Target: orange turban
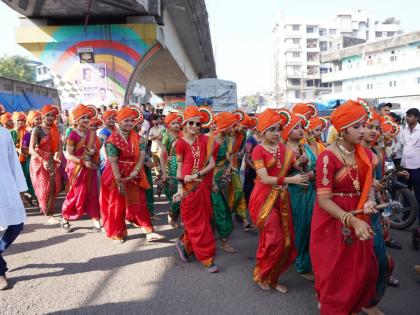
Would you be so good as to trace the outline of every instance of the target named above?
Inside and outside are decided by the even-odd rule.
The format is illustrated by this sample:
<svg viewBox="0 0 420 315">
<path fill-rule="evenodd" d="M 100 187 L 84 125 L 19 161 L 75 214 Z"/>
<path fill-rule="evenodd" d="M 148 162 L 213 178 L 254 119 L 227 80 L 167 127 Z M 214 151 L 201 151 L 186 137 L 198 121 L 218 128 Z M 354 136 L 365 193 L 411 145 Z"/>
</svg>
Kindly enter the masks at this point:
<svg viewBox="0 0 420 315">
<path fill-rule="evenodd" d="M 59 110 L 57 106 L 55 105 L 47 104 L 49 105 L 45 105 L 40 111 L 43 117 L 49 113 L 53 113 L 54 116 L 58 116 L 59 114 Z"/>
<path fill-rule="evenodd" d="M 281 135 L 282 139 L 286 142 L 291 132 L 297 125 L 302 124 L 303 118 L 298 115 L 294 114 L 292 114 L 290 122 L 284 127 L 281 133 Z"/>
<path fill-rule="evenodd" d="M 219 132 L 230 127 L 232 127 L 238 122 L 237 117 L 235 114 L 228 112 L 220 112 L 222 113 L 218 113 L 214 118 L 214 121 L 217 126 L 217 131 Z"/>
<path fill-rule="evenodd" d="M 117 114 L 117 111 L 115 110 L 109 110 L 105 111 L 102 115 L 102 118 L 106 123 L 108 119 L 112 117 L 116 118 Z"/>
<path fill-rule="evenodd" d="M 207 128 L 213 123 L 214 117 L 212 110 L 208 107 L 206 106 L 202 106 L 198 108 L 198 109 L 201 115 L 201 117 L 202 127 Z"/>
<path fill-rule="evenodd" d="M 83 104 L 78 104 L 72 111 L 73 119 L 77 122 L 79 119 L 85 116 L 89 116 L 89 118 L 91 118 L 95 117 L 96 113 L 94 109 L 90 107 Z"/>
<path fill-rule="evenodd" d="M 11 120 L 12 120 L 12 114 L 8 112 L 4 113 L 0 118 L 0 121 L 3 126 L 6 126 L 7 122 Z"/>
<path fill-rule="evenodd" d="M 394 127 L 392 122 L 386 121 L 388 122 L 383 122 L 381 125 L 382 135 L 386 136 L 393 133 L 395 127 Z"/>
<path fill-rule="evenodd" d="M 97 126 L 98 128 L 102 128 L 105 124 L 103 120 L 99 118 L 95 117 L 91 118 L 91 119 L 89 123 L 89 126 Z"/>
<path fill-rule="evenodd" d="M 23 112 L 14 112 L 12 115 L 12 120 L 15 121 L 20 121 L 18 120 L 26 121 L 26 114 Z"/>
<path fill-rule="evenodd" d="M 277 112 L 274 110 L 269 108 L 264 111 L 257 116 L 258 120 L 257 124 L 256 129 L 262 134 L 268 129 L 273 126 L 280 124 L 282 127 L 286 125 L 290 120 L 290 113 L 286 110 L 284 110 Z"/>
<path fill-rule="evenodd" d="M 194 106 L 189 106 L 184 113 L 184 117 L 183 124 L 185 124 L 190 120 L 195 118 L 199 118 L 201 122 L 203 119 L 203 114 L 199 111 L 198 107 Z"/>
<path fill-rule="evenodd" d="M 169 113 L 165 118 L 165 123 L 168 128 L 174 121 L 179 121 L 177 122 L 182 123 L 182 118 L 179 114 L 175 113 L 171 112 L 173 113 Z"/>
<path fill-rule="evenodd" d="M 348 100 L 335 110 L 331 115 L 331 123 L 339 132 L 357 123 L 361 122 L 365 120 L 367 116 L 367 112 L 366 108 L 359 103 L 351 100 Z"/>
<path fill-rule="evenodd" d="M 54 153 L 58 152 L 60 143 L 60 134 L 57 126 L 53 123 L 51 127 L 51 139 L 52 137 L 51 145 L 51 149 L 53 153 Z M 59 110 L 57 106 L 55 105 L 47 104 L 49 105 L 46 105 L 40 110 L 42 117 L 46 116 L 47 114 L 52 113 L 55 117 L 59 114 Z"/>
<path fill-rule="evenodd" d="M 27 116 L 27 124 L 32 128 L 35 121 L 38 117 L 42 117 L 42 116 L 41 112 L 37 111 L 30 111 Z"/>
<path fill-rule="evenodd" d="M 368 121 L 370 122 L 375 121 L 379 121 L 381 124 L 384 120 L 384 118 L 375 110 L 370 109 L 369 112 L 368 119 L 369 117 Z"/>
<path fill-rule="evenodd" d="M 304 103 L 298 103 L 293 106 L 292 105 L 291 112 L 294 114 L 299 114 L 305 116 L 309 115 L 309 117 L 313 118 L 317 116 L 318 112 L 316 105 L 311 103 L 306 104 Z"/>
<path fill-rule="evenodd" d="M 135 119 L 133 120 L 139 119 L 140 115 L 140 111 L 133 108 L 129 106 L 126 106 L 122 108 L 117 112 L 117 122 L 120 123 L 124 120 L 131 119 Z"/>
<path fill-rule="evenodd" d="M 309 120 L 309 127 L 307 127 L 311 130 L 312 130 L 316 129 L 319 126 L 321 126 L 322 130 L 324 130 L 327 128 L 328 124 L 328 120 L 322 117 L 316 117 Z"/>
</svg>

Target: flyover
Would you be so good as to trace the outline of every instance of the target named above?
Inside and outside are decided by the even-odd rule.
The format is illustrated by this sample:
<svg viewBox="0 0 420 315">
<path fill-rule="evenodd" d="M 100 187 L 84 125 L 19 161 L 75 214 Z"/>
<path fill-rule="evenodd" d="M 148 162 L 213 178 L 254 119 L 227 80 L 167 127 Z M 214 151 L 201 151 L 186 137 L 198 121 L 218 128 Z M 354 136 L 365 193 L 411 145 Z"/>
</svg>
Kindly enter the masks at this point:
<svg viewBox="0 0 420 315">
<path fill-rule="evenodd" d="M 185 88 L 188 81 L 203 78 L 216 78 L 216 73 L 206 6 L 204 0 L 71 0 L 64 1 L 46 0 L 25 1 L 18 0 L 1 0 L 22 15 L 20 26 L 16 31 L 17 42 L 50 68 L 56 86 L 59 91 L 63 105 L 81 102 L 102 103 L 114 99 L 121 103 L 130 101 L 134 87 L 138 83 L 160 96 L 181 96 L 185 94 Z M 100 94 L 105 91 L 105 95 Z"/>
</svg>

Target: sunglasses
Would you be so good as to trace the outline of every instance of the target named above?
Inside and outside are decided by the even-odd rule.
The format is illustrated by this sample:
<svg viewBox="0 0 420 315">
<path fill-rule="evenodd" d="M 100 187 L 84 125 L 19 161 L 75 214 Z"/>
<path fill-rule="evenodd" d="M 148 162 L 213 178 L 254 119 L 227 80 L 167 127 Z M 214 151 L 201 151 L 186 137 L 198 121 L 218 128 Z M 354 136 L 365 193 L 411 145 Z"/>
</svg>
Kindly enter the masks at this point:
<svg viewBox="0 0 420 315">
<path fill-rule="evenodd" d="M 195 124 L 196 127 L 201 127 L 202 123 L 200 122 L 189 121 L 188 124 L 189 126 L 193 126 Z"/>
</svg>

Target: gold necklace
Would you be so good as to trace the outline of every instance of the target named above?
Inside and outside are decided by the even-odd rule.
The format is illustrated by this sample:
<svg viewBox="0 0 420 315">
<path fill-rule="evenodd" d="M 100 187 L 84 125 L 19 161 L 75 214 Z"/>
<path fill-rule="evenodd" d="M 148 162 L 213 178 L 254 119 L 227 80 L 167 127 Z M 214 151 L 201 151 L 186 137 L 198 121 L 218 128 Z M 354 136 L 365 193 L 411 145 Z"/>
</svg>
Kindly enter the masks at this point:
<svg viewBox="0 0 420 315">
<path fill-rule="evenodd" d="M 341 145 L 339 141 L 337 141 L 337 145 L 341 153 L 342 152 L 343 152 L 348 155 L 355 153 L 355 149 L 354 147 L 352 151 L 347 150 L 344 146 Z"/>
<path fill-rule="evenodd" d="M 357 170 L 357 168 L 356 163 L 352 165 L 347 162 L 341 149 L 340 146 L 338 146 L 340 154 L 345 164 L 348 171 L 349 176 L 352 182 L 352 183 L 357 195 L 360 196 L 361 185 L 360 182 L 359 177 L 359 173 Z M 352 169 L 356 170 L 356 178 L 354 178 L 351 172 L 352 172 Z"/>
</svg>

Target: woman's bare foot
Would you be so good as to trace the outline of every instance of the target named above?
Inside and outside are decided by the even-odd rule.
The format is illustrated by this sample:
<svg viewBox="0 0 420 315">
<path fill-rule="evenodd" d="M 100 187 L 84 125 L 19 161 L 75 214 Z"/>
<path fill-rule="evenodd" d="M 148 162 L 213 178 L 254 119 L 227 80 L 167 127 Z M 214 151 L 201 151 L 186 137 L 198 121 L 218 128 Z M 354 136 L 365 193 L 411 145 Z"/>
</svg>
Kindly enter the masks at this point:
<svg viewBox="0 0 420 315">
<path fill-rule="evenodd" d="M 146 238 L 147 242 L 153 242 L 165 239 L 165 235 L 164 237 L 163 235 L 153 232 L 146 234 Z"/>
<path fill-rule="evenodd" d="M 60 224 L 60 221 L 58 220 L 53 216 L 48 216 L 47 222 L 49 223 L 47 224 L 53 225 Z"/>
<path fill-rule="evenodd" d="M 271 289 L 270 285 L 264 283 L 260 283 L 258 284 L 262 290 L 267 291 Z"/>
<path fill-rule="evenodd" d="M 226 240 L 221 240 L 221 244 L 220 248 L 224 251 L 230 253 L 237 253 L 237 250 L 232 247 Z"/>
<path fill-rule="evenodd" d="M 362 308 L 363 312 L 364 312 L 369 315 L 384 315 L 384 314 L 379 308 L 375 306 L 376 307 L 366 308 Z"/>
<path fill-rule="evenodd" d="M 314 282 L 315 280 L 314 273 L 312 272 L 307 272 L 309 273 L 300 274 L 301 276 L 302 277 L 309 281 Z"/>
<path fill-rule="evenodd" d="M 286 286 L 279 284 L 278 284 L 273 288 L 277 291 L 284 294 L 288 292 L 288 288 Z"/>
<path fill-rule="evenodd" d="M 171 227 L 175 229 L 179 228 L 179 224 L 169 215 L 168 216 L 168 223 Z"/>
</svg>

